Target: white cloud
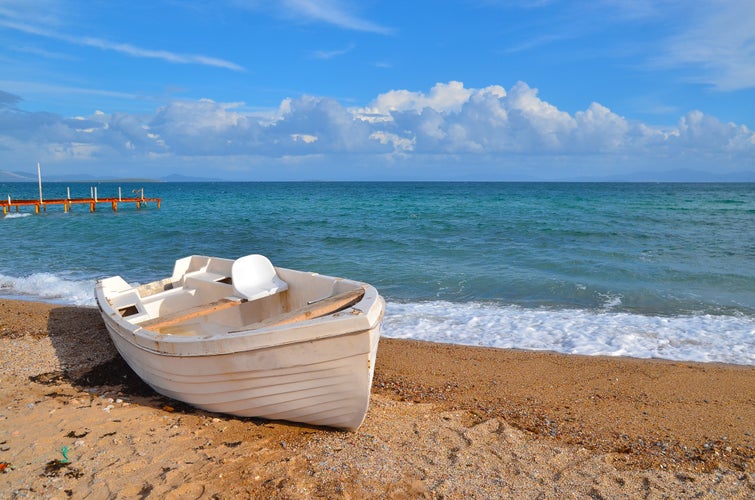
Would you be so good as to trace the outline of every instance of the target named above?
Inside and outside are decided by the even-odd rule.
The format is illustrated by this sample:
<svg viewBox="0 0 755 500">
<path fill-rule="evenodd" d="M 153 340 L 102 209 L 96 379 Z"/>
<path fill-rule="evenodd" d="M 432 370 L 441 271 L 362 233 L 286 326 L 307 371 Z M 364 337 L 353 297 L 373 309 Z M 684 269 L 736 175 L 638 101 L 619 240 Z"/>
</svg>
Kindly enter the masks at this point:
<svg viewBox="0 0 755 500">
<path fill-rule="evenodd" d="M 349 46 L 343 49 L 327 51 L 323 50 L 318 50 L 313 52 L 313 57 L 317 59 L 321 59 L 326 60 L 335 58 L 346 54 L 350 52 L 355 48 L 355 44 L 350 44 Z"/>
<path fill-rule="evenodd" d="M 292 15 L 326 23 L 335 25 L 344 29 L 382 34 L 390 34 L 392 30 L 362 18 L 350 12 L 348 6 L 337 0 L 284 0 L 280 3 Z"/>
<path fill-rule="evenodd" d="M 131 100 L 144 99 L 144 97 L 137 94 L 93 88 L 78 87 L 30 81 L 6 80 L 0 80 L 0 87 L 12 92 L 16 92 L 20 93 L 24 92 L 29 93 L 29 92 L 69 96 L 73 94 L 80 95 L 114 97 L 114 98 Z"/>
<path fill-rule="evenodd" d="M 328 152 L 332 153 L 361 151 L 365 148 L 370 149 L 371 145 L 368 138 L 371 131 L 367 124 L 354 118 L 353 114 L 334 99 L 308 96 L 304 96 L 297 99 L 287 99 L 281 107 L 281 112 L 277 120 L 264 130 L 265 137 L 274 142 L 279 141 L 281 136 L 288 136 L 292 134 L 305 134 L 318 137 L 318 141 L 311 146 L 315 147 L 310 152 L 317 153 Z"/>
<path fill-rule="evenodd" d="M 403 138 L 395 134 L 382 131 L 376 131 L 369 135 L 370 139 L 376 140 L 382 144 L 392 144 L 395 153 L 404 153 L 412 151 L 414 148 L 414 140 Z"/>
<path fill-rule="evenodd" d="M 709 85 L 720 91 L 733 91 L 755 87 L 755 6 L 752 0 L 702 0 L 682 2 L 675 0 L 596 0 L 589 2 L 523 1 L 495 1 L 489 2 L 503 9 L 536 9 L 542 14 L 540 19 L 522 31 L 522 37 L 504 50 L 508 53 L 516 53 L 538 49 L 565 41 L 579 40 L 586 41 L 592 36 L 610 34 L 600 39 L 605 46 L 590 45 L 594 50 L 579 52 L 582 58 L 602 57 L 610 53 L 613 63 L 624 58 L 632 67 L 637 64 L 632 58 L 639 57 L 644 61 L 641 65 L 653 70 L 664 69 L 687 70 L 691 82 Z M 612 35 L 613 31 L 643 34 L 632 38 L 618 37 L 616 41 Z"/>
<path fill-rule="evenodd" d="M 203 55 L 191 54 L 183 54 L 162 50 L 147 49 L 139 47 L 126 43 L 111 42 L 106 40 L 88 37 L 84 38 L 72 37 L 65 37 L 66 40 L 79 44 L 117 52 L 134 57 L 158 59 L 168 62 L 183 64 L 194 64 L 229 69 L 235 71 L 244 71 L 243 67 L 235 63 L 221 59 Z"/>
<path fill-rule="evenodd" d="M 631 125 L 626 119 L 613 113 L 607 108 L 597 103 L 592 103 L 587 110 L 575 113 L 575 147 L 586 152 L 593 150 L 610 151 L 622 151 L 630 140 Z"/>
<path fill-rule="evenodd" d="M 703 150 L 709 153 L 730 153 L 749 152 L 752 156 L 755 143 L 755 134 L 744 126 L 731 123 L 724 123 L 713 117 L 696 110 L 688 113 L 680 119 L 677 129 L 679 142 L 686 148 L 699 151 Z"/>
<path fill-rule="evenodd" d="M 485 163 L 503 169 L 514 162 L 548 166 L 586 164 L 596 157 L 604 158 L 606 169 L 615 169 L 628 160 L 644 168 L 655 163 L 667 166 L 669 161 L 706 161 L 712 171 L 741 170 L 755 163 L 755 134 L 745 126 L 724 122 L 696 110 L 682 116 L 676 126 L 663 128 L 629 120 L 594 102 L 587 109 L 571 114 L 540 98 L 536 89 L 520 81 L 508 90 L 500 86 L 467 89 L 461 82 L 438 83 L 427 92 L 394 90 L 378 96 L 366 106 L 349 108 L 330 98 L 311 96 L 285 99 L 275 113 L 251 113 L 243 103 L 219 103 L 208 99 L 174 101 L 149 115 L 97 112 L 90 116 L 67 119 L 53 114 L 25 112 L 17 108 L 20 98 L 12 94 L 0 94 L 6 106 L 0 108 L 0 146 L 11 156 L 37 158 L 38 151 L 48 151 L 51 158 L 132 160 L 135 164 L 156 158 L 223 164 L 232 158 L 236 164 L 277 163 L 302 166 L 310 162 L 338 166 L 359 157 L 361 163 L 377 164 L 398 159 L 415 168 L 437 161 L 456 162 L 459 166 Z"/>
<path fill-rule="evenodd" d="M 540 147 L 550 151 L 557 151 L 569 148 L 568 139 L 576 127 L 576 120 L 567 113 L 559 110 L 553 105 L 541 100 L 537 95 L 537 91 L 519 81 L 511 90 L 506 101 L 506 107 L 509 116 L 510 130 L 518 134 L 518 138 L 527 149 Z"/>
<path fill-rule="evenodd" d="M 286 18 L 301 22 L 313 22 L 329 24 L 347 30 L 389 35 L 393 33 L 393 29 L 371 21 L 362 17 L 355 12 L 355 6 L 361 5 L 357 2 L 351 2 L 340 0 L 282 0 L 274 2 L 263 2 L 259 0 L 233 0 L 233 4 L 240 8 L 254 10 L 264 10 Z"/>
<path fill-rule="evenodd" d="M 311 135 L 307 134 L 291 134 L 291 137 L 294 142 L 296 142 L 300 141 L 309 144 L 316 142 L 319 138 L 316 136 Z"/>
<path fill-rule="evenodd" d="M 696 80 L 712 85 L 719 90 L 728 91 L 755 87 L 755 10 L 752 0 L 725 0 L 727 1 L 705 2 L 691 5 L 692 13 L 688 21 L 677 35 L 670 38 L 661 48 L 661 54 L 657 61 L 661 64 L 674 67 L 687 66 L 697 73 Z"/>
<path fill-rule="evenodd" d="M 53 39 L 80 46 L 86 46 L 119 53 L 138 58 L 160 59 L 167 62 L 183 64 L 194 64 L 215 67 L 237 71 L 244 71 L 243 67 L 230 61 L 203 55 L 193 54 L 182 54 L 164 50 L 147 49 L 127 43 L 115 42 L 95 37 L 75 36 L 50 30 L 36 25 L 4 19 L 0 19 L 0 26 L 33 35 Z"/>
<path fill-rule="evenodd" d="M 440 112 L 459 109 L 469 98 L 472 92 L 470 89 L 465 89 L 462 82 L 453 81 L 448 83 L 438 83 L 433 87 L 428 95 L 421 92 L 414 92 L 406 90 L 393 90 L 379 96 L 367 108 L 362 108 L 359 112 L 367 117 L 374 116 L 380 116 L 385 117 L 394 112 L 408 111 L 412 110 L 419 112 L 428 107 Z M 370 117 L 364 120 L 371 121 Z"/>
<path fill-rule="evenodd" d="M 212 155 L 223 156 L 240 152 L 250 152 L 249 147 L 254 144 L 263 126 L 247 115 L 236 110 L 241 103 L 217 103 L 209 99 L 201 99 L 197 101 L 176 101 L 159 109 L 147 124 L 151 133 L 159 137 L 174 155 Z"/>
<path fill-rule="evenodd" d="M 3 0 L 0 4 L 0 16 L 10 20 L 19 21 L 25 21 L 33 19 L 36 25 L 57 26 L 61 24 L 60 20 L 71 7 L 57 0 Z"/>
</svg>

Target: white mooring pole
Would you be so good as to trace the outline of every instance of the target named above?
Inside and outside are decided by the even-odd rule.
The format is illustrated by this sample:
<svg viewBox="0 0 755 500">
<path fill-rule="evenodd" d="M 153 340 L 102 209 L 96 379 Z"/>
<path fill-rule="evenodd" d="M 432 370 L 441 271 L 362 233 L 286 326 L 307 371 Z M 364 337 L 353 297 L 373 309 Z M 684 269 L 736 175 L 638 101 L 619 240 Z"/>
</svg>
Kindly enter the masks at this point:
<svg viewBox="0 0 755 500">
<path fill-rule="evenodd" d="M 41 168 L 40 163 L 39 161 L 37 167 L 38 175 L 39 195 L 39 200 L 41 204 L 43 201 L 42 185 L 41 176 Z"/>
</svg>

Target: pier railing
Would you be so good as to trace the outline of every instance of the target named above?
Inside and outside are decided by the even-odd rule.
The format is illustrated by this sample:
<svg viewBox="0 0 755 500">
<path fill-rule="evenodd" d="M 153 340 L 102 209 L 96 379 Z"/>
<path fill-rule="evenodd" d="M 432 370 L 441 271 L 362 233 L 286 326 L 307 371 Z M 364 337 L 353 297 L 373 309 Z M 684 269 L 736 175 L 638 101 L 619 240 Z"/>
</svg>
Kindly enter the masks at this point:
<svg viewBox="0 0 755 500">
<path fill-rule="evenodd" d="M 15 206 L 15 211 L 18 212 L 20 207 L 34 207 L 34 211 L 38 214 L 42 211 L 46 211 L 48 205 L 62 205 L 64 212 L 68 212 L 72 209 L 73 205 L 88 205 L 90 212 L 95 212 L 98 204 L 103 203 L 109 203 L 113 211 L 118 211 L 118 203 L 135 203 L 136 208 L 140 209 L 148 203 L 155 203 L 158 209 L 161 205 L 161 198 L 156 198 L 152 197 L 148 198 L 143 196 L 143 191 L 141 191 L 141 196 L 135 197 L 115 197 L 107 197 L 101 198 L 97 197 L 96 192 L 91 198 L 69 198 L 71 197 L 56 199 L 14 199 L 10 196 L 6 199 L 0 199 L 3 215 L 7 215 Z"/>
</svg>

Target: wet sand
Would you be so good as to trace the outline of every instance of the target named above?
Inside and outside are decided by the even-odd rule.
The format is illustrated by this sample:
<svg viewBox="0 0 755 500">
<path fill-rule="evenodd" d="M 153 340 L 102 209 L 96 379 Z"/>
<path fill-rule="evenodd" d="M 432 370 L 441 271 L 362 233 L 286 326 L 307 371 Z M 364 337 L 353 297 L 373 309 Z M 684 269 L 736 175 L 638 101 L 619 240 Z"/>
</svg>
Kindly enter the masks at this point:
<svg viewBox="0 0 755 500">
<path fill-rule="evenodd" d="M 363 426 L 354 433 L 207 413 L 155 394 L 130 371 L 114 350 L 96 309 L 16 301 L 0 301 L 0 497 L 7 498 L 271 498 L 492 498 L 496 497 L 555 498 L 755 498 L 755 367 L 567 355 L 381 339 L 370 408 Z"/>
</svg>

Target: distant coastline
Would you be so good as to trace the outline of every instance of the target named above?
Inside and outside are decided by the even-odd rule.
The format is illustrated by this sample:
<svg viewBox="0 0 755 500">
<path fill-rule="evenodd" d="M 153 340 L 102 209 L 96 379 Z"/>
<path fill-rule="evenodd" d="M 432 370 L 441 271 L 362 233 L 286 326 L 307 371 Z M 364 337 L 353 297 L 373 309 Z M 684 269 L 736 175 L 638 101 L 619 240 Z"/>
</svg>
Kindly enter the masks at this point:
<svg viewBox="0 0 755 500">
<path fill-rule="evenodd" d="M 158 178 L 128 178 L 94 177 L 86 174 L 74 175 L 58 176 L 41 176 L 44 183 L 52 183 L 68 182 L 77 183 L 152 183 L 175 182 L 222 182 L 223 179 L 186 176 L 177 174 L 171 174 L 167 176 Z M 37 176 L 26 172 L 13 172 L 4 170 L 0 170 L 0 182 L 38 182 Z"/>
<path fill-rule="evenodd" d="M 161 183 L 168 182 L 160 179 L 140 178 L 107 178 L 103 179 L 74 179 L 58 180 L 54 179 L 48 180 L 42 180 L 46 183 L 122 183 Z M 24 181 L 27 182 L 36 182 L 36 180 L 32 181 Z"/>
<path fill-rule="evenodd" d="M 462 178 L 454 179 L 331 179 L 324 178 L 282 179 L 230 179 L 201 177 L 172 174 L 156 178 L 131 178 L 97 177 L 87 174 L 51 175 L 42 175 L 42 182 L 47 183 L 134 183 L 195 182 L 411 182 L 442 182 L 519 183 L 667 183 L 684 184 L 755 183 L 755 172 L 742 171 L 731 173 L 713 174 L 692 170 L 675 170 L 663 172 L 638 172 L 602 177 L 504 179 L 466 179 Z M 37 175 L 27 172 L 9 171 L 0 169 L 0 182 L 38 182 Z"/>
</svg>

